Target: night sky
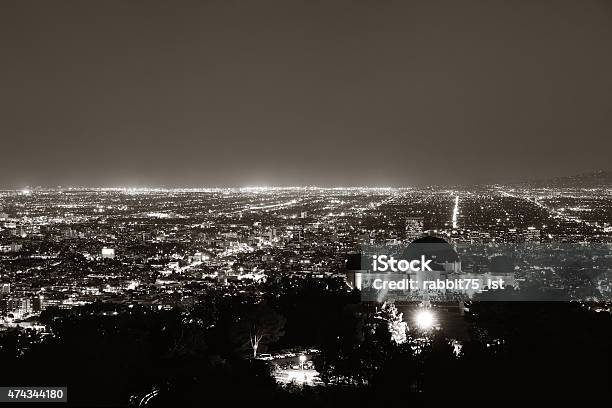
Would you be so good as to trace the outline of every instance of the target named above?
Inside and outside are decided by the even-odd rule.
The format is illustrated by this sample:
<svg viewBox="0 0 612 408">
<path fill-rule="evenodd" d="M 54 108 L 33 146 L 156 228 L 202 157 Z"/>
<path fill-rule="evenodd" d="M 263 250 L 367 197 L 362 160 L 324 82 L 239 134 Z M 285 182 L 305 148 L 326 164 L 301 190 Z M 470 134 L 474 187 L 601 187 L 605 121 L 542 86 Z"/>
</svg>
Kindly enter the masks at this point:
<svg viewBox="0 0 612 408">
<path fill-rule="evenodd" d="M 418 184 L 497 182 L 567 175 L 611 167 L 612 157 L 612 2 L 603 0 L 495 1 L 269 1 L 50 1 L 0 0 L 0 187 L 45 186 L 193 186 L 300 185 L 342 186 L 359 185 L 408 186 Z"/>
</svg>

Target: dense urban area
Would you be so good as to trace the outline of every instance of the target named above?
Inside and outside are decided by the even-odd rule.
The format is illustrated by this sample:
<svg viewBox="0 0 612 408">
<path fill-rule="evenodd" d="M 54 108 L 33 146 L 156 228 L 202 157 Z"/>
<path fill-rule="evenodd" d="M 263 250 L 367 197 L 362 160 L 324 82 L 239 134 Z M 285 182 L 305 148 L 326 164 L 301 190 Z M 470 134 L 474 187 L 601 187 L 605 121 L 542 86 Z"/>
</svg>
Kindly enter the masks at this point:
<svg viewBox="0 0 612 408">
<path fill-rule="evenodd" d="M 201 406 L 202 395 L 217 395 L 229 404 L 265 400 L 269 405 L 332 406 L 337 400 L 358 405 L 376 403 L 388 406 L 411 401 L 417 406 L 432 400 L 446 402 L 473 385 L 466 397 L 476 402 L 499 393 L 517 401 L 531 391 L 544 400 L 580 396 L 585 401 L 609 401 L 610 304 L 612 279 L 612 191 L 608 186 L 567 179 L 563 182 L 445 188 L 344 188 L 120 189 L 34 188 L 0 192 L 0 347 L 2 385 L 67 385 L 69 404 L 120 406 Z M 369 244 L 406 245 L 425 236 L 441 238 L 461 256 L 461 273 L 482 274 L 499 267 L 514 275 L 516 284 L 506 290 L 507 297 L 534 289 L 541 298 L 531 302 L 486 302 L 487 292 L 456 302 L 364 302 L 352 278 L 351 258 Z M 546 390 L 565 386 L 567 391 L 551 395 Z M 589 386 L 573 394 L 580 384 Z"/>
</svg>

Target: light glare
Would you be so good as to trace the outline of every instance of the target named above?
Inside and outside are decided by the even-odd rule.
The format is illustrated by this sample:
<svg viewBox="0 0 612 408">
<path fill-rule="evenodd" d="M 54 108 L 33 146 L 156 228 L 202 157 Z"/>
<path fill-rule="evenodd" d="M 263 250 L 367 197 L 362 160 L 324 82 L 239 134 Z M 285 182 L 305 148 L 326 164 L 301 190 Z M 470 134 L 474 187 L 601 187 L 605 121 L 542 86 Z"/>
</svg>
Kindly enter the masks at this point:
<svg viewBox="0 0 612 408">
<path fill-rule="evenodd" d="M 416 323 L 419 328 L 424 329 L 428 329 L 432 327 L 433 327 L 434 318 L 433 313 L 427 310 L 422 310 L 417 313 L 416 318 Z"/>
</svg>

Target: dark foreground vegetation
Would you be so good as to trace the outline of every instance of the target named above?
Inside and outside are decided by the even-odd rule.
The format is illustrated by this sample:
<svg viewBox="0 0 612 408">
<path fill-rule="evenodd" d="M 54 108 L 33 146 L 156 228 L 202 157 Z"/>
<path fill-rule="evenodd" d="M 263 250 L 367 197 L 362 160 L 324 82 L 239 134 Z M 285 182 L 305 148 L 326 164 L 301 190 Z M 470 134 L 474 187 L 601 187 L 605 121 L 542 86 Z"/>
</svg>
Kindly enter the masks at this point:
<svg viewBox="0 0 612 408">
<path fill-rule="evenodd" d="M 413 339 L 424 336 L 410 329 L 407 342 L 398 345 L 391 337 L 386 320 L 376 313 L 376 307 L 361 304 L 359 293 L 348 291 L 340 281 L 274 281 L 263 292 L 229 297 L 213 290 L 189 310 L 158 310 L 136 305 L 94 304 L 66 311 L 49 309 L 40 317 L 53 333 L 42 337 L 32 332 L 15 330 L 0 332 L 0 385 L 52 385 L 68 387 L 69 406 L 140 406 L 147 395 L 147 407 L 261 406 L 273 407 L 430 406 L 494 406 L 500 404 L 563 404 L 578 403 L 582 406 L 610 406 L 610 355 L 612 342 L 610 315 L 576 303 L 481 302 L 472 304 L 468 316 L 470 337 L 457 356 L 442 330 L 427 333 L 428 342 L 415 352 Z M 259 328 L 263 335 L 257 351 L 295 347 L 313 347 L 322 351 L 315 359 L 315 367 L 325 385 L 317 387 L 281 386 L 275 383 L 269 363 L 252 358 L 251 330 Z"/>
</svg>

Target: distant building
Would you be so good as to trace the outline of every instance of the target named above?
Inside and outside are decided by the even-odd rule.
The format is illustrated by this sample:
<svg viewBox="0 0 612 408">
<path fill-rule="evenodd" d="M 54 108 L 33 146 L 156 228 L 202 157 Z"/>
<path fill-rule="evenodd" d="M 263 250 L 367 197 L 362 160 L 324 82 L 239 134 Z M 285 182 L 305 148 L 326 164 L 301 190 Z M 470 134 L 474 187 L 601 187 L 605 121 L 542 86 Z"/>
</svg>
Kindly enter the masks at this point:
<svg viewBox="0 0 612 408">
<path fill-rule="evenodd" d="M 424 217 L 406 217 L 405 233 L 406 237 L 405 235 L 406 240 L 411 241 L 421 237 L 423 235 L 424 227 Z"/>
<path fill-rule="evenodd" d="M 528 242 L 540 242 L 540 230 L 535 228 L 536 227 L 528 227 L 528 228 L 525 232 L 525 241 Z"/>
<path fill-rule="evenodd" d="M 32 309 L 34 313 L 40 312 L 42 309 L 42 297 L 36 297 L 32 299 Z"/>
<path fill-rule="evenodd" d="M 113 248 L 102 247 L 101 253 L 102 259 L 114 259 L 115 257 L 115 249 Z"/>
<path fill-rule="evenodd" d="M 201 262 L 206 261 L 210 259 L 210 255 L 207 253 L 200 252 L 196 252 L 193 256 L 192 258 L 192 262 Z"/>
<path fill-rule="evenodd" d="M 23 298 L 25 299 L 20 299 L 16 300 L 15 308 L 14 310 L 15 314 L 17 314 L 21 316 L 25 316 L 31 314 L 33 311 L 32 303 L 31 299 L 27 298 Z"/>
<path fill-rule="evenodd" d="M 271 242 L 276 240 L 277 236 L 277 229 L 275 228 L 270 228 L 268 231 L 268 240 Z"/>
<path fill-rule="evenodd" d="M 70 227 L 64 230 L 64 236 L 69 239 L 78 238 L 78 232 Z"/>
<path fill-rule="evenodd" d="M 515 243 L 520 242 L 519 235 L 516 228 L 509 228 L 506 235 L 508 236 L 506 238 L 507 242 Z"/>
<path fill-rule="evenodd" d="M 10 294 L 10 283 L 3 283 L 0 287 L 0 294 Z"/>
<path fill-rule="evenodd" d="M 23 247 L 22 244 L 12 243 L 9 245 L 0 245 L 0 252 L 4 253 L 15 252 L 19 252 L 22 248 Z"/>
</svg>

